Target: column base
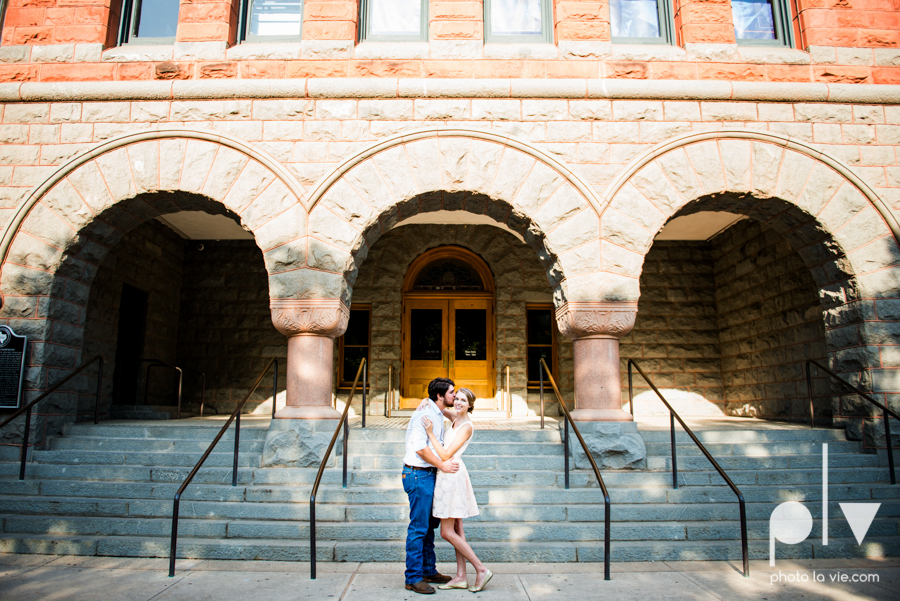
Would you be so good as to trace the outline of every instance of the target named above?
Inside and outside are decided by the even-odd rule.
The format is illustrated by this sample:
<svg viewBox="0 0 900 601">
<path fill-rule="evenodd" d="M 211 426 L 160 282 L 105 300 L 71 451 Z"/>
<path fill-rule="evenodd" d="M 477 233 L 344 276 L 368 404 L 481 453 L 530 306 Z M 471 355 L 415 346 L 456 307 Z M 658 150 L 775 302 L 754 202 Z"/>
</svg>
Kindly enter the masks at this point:
<svg viewBox="0 0 900 601">
<path fill-rule="evenodd" d="M 329 406 L 302 406 L 286 406 L 276 412 L 275 419 L 320 420 L 339 420 L 342 414 Z"/>
<path fill-rule="evenodd" d="M 326 420 L 322 419 L 283 419 L 271 421 L 268 431 L 260 467 L 318 467 L 321 463 L 338 423 L 337 419 Z M 336 457 L 342 452 L 342 429 L 333 448 L 328 464 L 333 465 Z"/>
<path fill-rule="evenodd" d="M 637 430 L 637 424 L 633 422 L 604 422 L 596 421 L 582 422 L 578 421 L 578 428 L 599 469 L 646 469 L 646 448 L 643 440 Z M 590 464 L 570 424 L 569 429 L 570 440 L 569 446 L 573 456 L 575 469 L 592 469 Z M 561 419 L 559 425 L 561 436 L 564 423 Z"/>
<path fill-rule="evenodd" d="M 572 416 L 579 424 L 583 422 L 632 422 L 633 418 L 631 414 L 621 409 L 576 409 L 571 411 Z"/>
</svg>

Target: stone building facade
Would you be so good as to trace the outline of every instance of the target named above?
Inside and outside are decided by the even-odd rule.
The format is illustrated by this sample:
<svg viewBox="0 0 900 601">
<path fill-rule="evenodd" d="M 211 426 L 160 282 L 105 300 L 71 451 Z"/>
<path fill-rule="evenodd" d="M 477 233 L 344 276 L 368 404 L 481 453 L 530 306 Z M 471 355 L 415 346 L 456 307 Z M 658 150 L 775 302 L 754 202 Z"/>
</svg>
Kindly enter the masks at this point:
<svg viewBox="0 0 900 601">
<path fill-rule="evenodd" d="M 805 419 L 803 360 L 815 357 L 891 404 L 900 392 L 898 261 L 900 194 L 900 8 L 895 1 L 770 3 L 785 14 L 769 43 L 747 43 L 736 1 L 659 4 L 668 33 L 653 45 L 625 36 L 609 2 L 549 2 L 541 40 L 511 41 L 486 30 L 489 3 L 423 2 L 421 39 L 393 41 L 376 38 L 357 1 L 305 2 L 295 38 L 268 41 L 244 26 L 247 7 L 238 2 L 182 2 L 168 36 L 145 43 L 116 0 L 85 4 L 20 0 L 7 7 L 0 50 L 0 197 L 2 322 L 30 335 L 26 395 L 35 396 L 95 352 L 116 355 L 118 301 L 124 283 L 147 292 L 150 330 L 144 349 L 207 373 L 208 397 L 220 412 L 234 406 L 270 357 L 282 358 L 278 417 L 287 420 L 333 418 L 348 378 L 342 362 L 348 348 L 365 348 L 370 362 L 371 412 L 381 413 L 392 398 L 414 397 L 407 303 L 428 296 L 407 282 L 410 266 L 429 250 L 458 247 L 471 254 L 479 282 L 464 295 L 456 288 L 433 298 L 478 298 L 488 321 L 471 349 L 488 397 L 517 416 L 538 410 L 528 361 L 536 340 L 527 321 L 530 310 L 552 312 L 552 342 L 542 343 L 578 420 L 630 421 L 623 393 L 625 359 L 636 359 L 689 412 Z M 817 412 L 827 420 L 868 410 L 821 380 L 816 383 Z M 360 306 L 368 310 L 366 344 L 341 339 Z M 197 213 L 229 222 L 190 233 L 174 225 Z M 266 383 L 254 399 L 270 409 L 275 391 Z M 161 379 L 151 394 L 163 404 L 171 382 Z M 186 382 L 186 396 L 198 401 L 197 383 Z M 119 402 L 107 384 L 104 407 Z M 653 411 L 653 401 L 640 401 L 635 410 Z M 510 399 L 501 402 L 509 368 Z M 714 229 L 723 213 L 734 218 Z"/>
</svg>

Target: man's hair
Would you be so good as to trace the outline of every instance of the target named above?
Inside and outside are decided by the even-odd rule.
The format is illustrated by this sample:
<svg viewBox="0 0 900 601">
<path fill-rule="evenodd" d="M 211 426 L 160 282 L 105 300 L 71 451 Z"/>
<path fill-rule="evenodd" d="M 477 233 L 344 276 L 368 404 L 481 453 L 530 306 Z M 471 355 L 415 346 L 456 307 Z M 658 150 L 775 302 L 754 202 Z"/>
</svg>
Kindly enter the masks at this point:
<svg viewBox="0 0 900 601">
<path fill-rule="evenodd" d="M 453 381 L 447 378 L 443 378 L 439 377 L 432 380 L 428 386 L 428 392 L 429 398 L 433 401 L 437 401 L 437 397 L 445 395 L 450 387 L 454 386 Z"/>
</svg>

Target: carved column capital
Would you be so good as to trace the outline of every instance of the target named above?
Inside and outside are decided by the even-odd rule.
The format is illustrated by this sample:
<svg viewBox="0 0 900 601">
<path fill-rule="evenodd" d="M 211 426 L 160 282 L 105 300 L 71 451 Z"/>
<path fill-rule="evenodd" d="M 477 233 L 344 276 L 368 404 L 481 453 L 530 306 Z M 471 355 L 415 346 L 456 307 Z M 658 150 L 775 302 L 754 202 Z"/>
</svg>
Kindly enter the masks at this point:
<svg viewBox="0 0 900 601">
<path fill-rule="evenodd" d="M 577 340 L 592 338 L 618 338 L 630 332 L 634 326 L 637 310 L 637 302 L 568 302 L 557 309 L 556 315 L 559 331 L 570 339 Z"/>
<path fill-rule="evenodd" d="M 278 331 L 288 337 L 308 335 L 324 336 L 332 339 L 342 335 L 346 330 L 349 318 L 349 308 L 339 299 L 273 299 L 269 302 L 273 323 Z"/>
</svg>

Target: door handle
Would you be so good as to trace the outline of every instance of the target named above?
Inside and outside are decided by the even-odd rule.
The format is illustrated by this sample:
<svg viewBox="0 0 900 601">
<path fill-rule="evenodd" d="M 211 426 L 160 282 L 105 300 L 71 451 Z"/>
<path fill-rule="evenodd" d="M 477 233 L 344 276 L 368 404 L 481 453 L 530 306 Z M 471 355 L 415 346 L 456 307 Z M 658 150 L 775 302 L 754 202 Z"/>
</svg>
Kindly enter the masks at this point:
<svg viewBox="0 0 900 601">
<path fill-rule="evenodd" d="M 449 354 L 450 355 L 449 364 L 450 368 L 454 368 L 454 351 L 450 351 Z"/>
<path fill-rule="evenodd" d="M 444 351 L 443 356 L 443 361 L 442 366 L 445 368 L 449 367 L 448 366 L 448 351 Z"/>
</svg>

